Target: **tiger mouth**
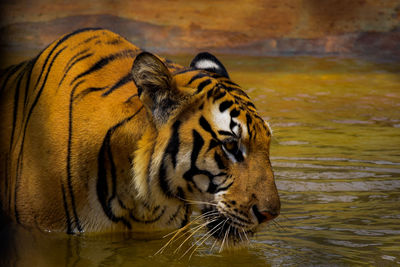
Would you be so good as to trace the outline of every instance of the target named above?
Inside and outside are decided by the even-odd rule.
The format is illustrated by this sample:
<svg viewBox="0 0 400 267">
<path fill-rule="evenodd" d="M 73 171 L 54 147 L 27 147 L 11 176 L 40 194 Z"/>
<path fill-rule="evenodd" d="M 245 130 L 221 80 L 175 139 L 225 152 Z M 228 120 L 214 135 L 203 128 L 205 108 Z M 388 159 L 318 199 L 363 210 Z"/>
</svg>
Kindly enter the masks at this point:
<svg viewBox="0 0 400 267">
<path fill-rule="evenodd" d="M 249 236 L 253 236 L 254 230 L 243 224 L 235 222 L 233 218 L 227 214 L 223 214 L 215 210 L 203 210 L 203 214 L 214 211 L 217 215 L 212 216 L 207 219 L 207 226 L 208 230 L 207 234 L 222 242 L 222 247 L 224 244 L 228 246 L 232 244 L 236 245 L 250 242 L 249 241 Z"/>
</svg>

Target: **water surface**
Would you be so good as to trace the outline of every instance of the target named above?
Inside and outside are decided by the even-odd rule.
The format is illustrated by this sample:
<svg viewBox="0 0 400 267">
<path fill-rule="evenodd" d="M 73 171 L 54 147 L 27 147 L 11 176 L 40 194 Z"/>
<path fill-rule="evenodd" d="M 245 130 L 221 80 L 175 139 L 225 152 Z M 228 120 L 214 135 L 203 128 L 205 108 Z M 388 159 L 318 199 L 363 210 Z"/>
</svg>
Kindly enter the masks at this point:
<svg viewBox="0 0 400 267">
<path fill-rule="evenodd" d="M 222 56 L 221 60 L 229 70 L 232 79 L 246 89 L 262 116 L 269 121 L 274 131 L 271 153 L 273 166 L 282 203 L 282 215 L 273 223 L 266 226 L 252 239 L 250 248 L 219 253 L 218 249 L 211 250 L 213 242 L 209 241 L 191 257 L 179 258 L 202 234 L 197 234 L 175 255 L 173 247 L 161 255 L 153 256 L 168 240 L 139 240 L 128 234 L 74 236 L 40 233 L 27 229 L 7 227 L 2 229 L 0 235 L 2 245 L 0 255 L 4 266 L 143 266 L 149 265 L 170 266 L 229 266 L 308 265 L 375 265 L 394 266 L 400 263 L 400 64 L 384 62 L 379 63 L 353 59 L 300 57 L 263 58 L 255 57 Z M 190 57 L 169 57 L 187 66 Z"/>
</svg>

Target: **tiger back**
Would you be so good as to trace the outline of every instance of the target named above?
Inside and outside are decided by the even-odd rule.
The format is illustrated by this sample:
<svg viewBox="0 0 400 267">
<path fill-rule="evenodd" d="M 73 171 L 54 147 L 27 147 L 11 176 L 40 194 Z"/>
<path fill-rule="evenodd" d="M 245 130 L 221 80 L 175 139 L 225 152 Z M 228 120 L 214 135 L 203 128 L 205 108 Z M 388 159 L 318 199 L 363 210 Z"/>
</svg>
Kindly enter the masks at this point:
<svg viewBox="0 0 400 267">
<path fill-rule="evenodd" d="M 1 74 L 0 143 L 1 205 L 3 213 L 18 223 L 48 231 L 60 231 L 69 233 L 123 231 L 149 232 L 179 228 L 187 225 L 193 210 L 199 210 L 209 229 L 217 229 L 212 235 L 219 240 L 226 231 L 233 244 L 240 243 L 239 229 L 252 234 L 261 223 L 274 219 L 279 214 L 280 204 L 269 159 L 270 128 L 260 117 L 251 101 L 238 85 L 231 81 L 225 68 L 212 54 L 202 53 L 196 56 L 189 67 L 185 68 L 141 50 L 119 35 L 103 29 L 82 29 L 66 35 L 48 46 L 34 59 L 9 68 Z"/>
</svg>

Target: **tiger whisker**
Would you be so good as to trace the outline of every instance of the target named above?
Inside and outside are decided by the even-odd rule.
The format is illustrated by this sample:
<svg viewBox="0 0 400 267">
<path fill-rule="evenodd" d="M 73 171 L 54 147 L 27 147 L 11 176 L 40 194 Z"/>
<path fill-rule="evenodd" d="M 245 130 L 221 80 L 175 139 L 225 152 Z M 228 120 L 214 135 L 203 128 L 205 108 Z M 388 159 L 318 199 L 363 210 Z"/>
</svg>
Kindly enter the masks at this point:
<svg viewBox="0 0 400 267">
<path fill-rule="evenodd" d="M 181 231 L 187 228 L 194 223 L 200 219 L 205 219 L 213 215 L 217 215 L 219 213 L 215 211 L 209 211 L 202 214 L 201 214 L 192 220 L 187 224 L 183 227 L 175 230 L 163 236 L 163 238 L 165 238 L 179 231 Z"/>
<path fill-rule="evenodd" d="M 238 234 L 240 239 L 243 244 L 244 242 L 243 238 L 239 230 L 238 228 L 237 230 L 237 234 Z"/>
<path fill-rule="evenodd" d="M 208 224 L 213 222 L 217 220 L 218 219 L 214 219 L 214 220 L 206 222 L 196 227 L 196 230 L 191 233 L 181 244 L 176 250 L 175 248 L 174 255 L 177 251 L 181 250 L 180 249 L 186 242 L 188 240 L 197 232 L 201 229 Z"/>
<path fill-rule="evenodd" d="M 188 203 L 189 204 L 204 204 L 214 206 L 218 206 L 216 205 L 218 204 L 214 203 L 203 201 L 192 200 L 179 197 L 178 197 L 179 199 Z"/>
<path fill-rule="evenodd" d="M 205 241 L 207 241 L 210 237 L 212 237 L 213 234 L 219 230 L 219 228 L 215 229 L 218 225 L 209 231 L 204 235 L 204 237 L 201 238 L 199 241 L 201 243 L 199 245 L 197 245 L 197 247 L 192 251 L 192 253 L 190 254 L 190 256 L 189 256 L 189 261 L 195 252 L 195 251 L 197 251 L 199 247 L 200 248 L 205 243 Z M 213 231 L 214 228 L 215 230 Z M 212 230 L 213 232 L 211 232 Z M 217 239 L 216 240 L 217 241 Z M 222 222 L 221 222 L 222 223 Z M 202 239 L 203 239 L 203 240 Z M 201 241 L 202 240 L 202 241 Z M 196 244 L 196 243 L 195 244 Z"/>
<path fill-rule="evenodd" d="M 229 247 L 229 233 L 231 229 L 231 225 L 229 225 L 228 229 L 227 233 L 228 231 L 226 242 L 226 247 Z"/>
<path fill-rule="evenodd" d="M 220 248 L 219 252 L 220 254 L 224 246 L 224 243 L 227 238 L 228 234 L 230 230 L 230 226 L 229 225 L 228 231 L 225 232 L 225 236 L 224 237 Z"/>
<path fill-rule="evenodd" d="M 203 204 L 217 207 L 217 204 L 209 202 L 193 201 L 187 201 L 187 204 L 194 205 Z"/>
<path fill-rule="evenodd" d="M 153 255 L 155 255 L 163 253 L 166 248 L 175 241 L 179 240 L 183 235 L 182 236 L 175 239 L 178 235 L 187 229 L 189 225 L 186 225 L 186 226 L 175 231 L 174 231 L 175 233 L 173 237 L 169 239 L 169 241 L 165 244 Z"/>
<path fill-rule="evenodd" d="M 208 232 L 207 232 L 205 236 L 207 236 L 208 233 L 210 233 L 209 235 L 212 236 L 215 232 L 219 230 L 219 228 L 218 228 L 221 224 L 226 222 L 228 219 L 224 221 L 222 221 L 215 226 Z M 184 257 L 197 243 L 196 241 L 183 255 L 181 255 L 180 259 Z M 203 239 L 205 237 L 202 237 L 199 241 Z M 212 233 L 209 232 L 213 231 Z"/>
<path fill-rule="evenodd" d="M 248 243 L 250 243 L 250 241 L 244 229 L 245 228 L 241 228 L 243 232 L 245 237 L 246 237 Z"/>
<path fill-rule="evenodd" d="M 167 247 L 174 242 L 178 240 L 182 237 L 185 235 L 183 235 L 180 237 L 176 238 L 180 233 L 184 231 L 190 226 L 198 220 L 202 218 L 205 218 L 210 217 L 217 214 L 213 211 L 211 212 L 210 210 L 209 214 L 203 213 L 205 214 L 200 215 L 183 227 L 176 230 L 164 236 L 164 238 L 173 234 L 175 235 L 162 247 L 153 255 L 162 254 L 166 247 Z M 216 214 L 213 214 L 214 213 Z"/>
<path fill-rule="evenodd" d="M 210 250 L 211 253 L 214 247 L 218 241 L 218 239 L 215 239 L 215 240 Z"/>
<path fill-rule="evenodd" d="M 218 239 L 215 239 L 215 240 L 210 250 L 211 253 L 214 247 L 218 241 Z M 228 219 L 225 220 L 225 221 L 226 222 Z M 225 223 L 224 222 L 224 224 L 225 224 Z"/>
</svg>

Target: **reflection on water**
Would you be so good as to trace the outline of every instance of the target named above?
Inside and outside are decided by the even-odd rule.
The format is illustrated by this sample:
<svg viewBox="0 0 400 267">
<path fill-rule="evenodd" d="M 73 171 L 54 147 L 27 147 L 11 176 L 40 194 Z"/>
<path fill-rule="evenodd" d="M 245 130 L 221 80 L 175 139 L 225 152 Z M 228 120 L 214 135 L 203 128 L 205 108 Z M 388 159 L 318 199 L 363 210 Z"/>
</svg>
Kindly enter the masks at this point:
<svg viewBox="0 0 400 267">
<path fill-rule="evenodd" d="M 137 240 L 128 234 L 71 236 L 37 233 L 23 229 L 3 228 L 1 232 L 1 266 L 139 266 L 152 265 L 189 266 L 244 266 L 333 264 L 338 265 L 366 264 L 379 265 L 400 265 L 400 64 L 390 63 L 371 63 L 353 59 L 299 57 L 281 58 L 256 58 L 226 56 L 222 60 L 230 70 L 233 80 L 242 85 L 253 99 L 262 116 L 270 122 L 274 131 L 271 155 L 282 202 L 282 214 L 276 222 L 266 226 L 252 238 L 252 247 L 231 252 L 210 251 L 213 242 L 209 241 L 188 262 L 188 257 L 180 259 L 181 252 L 174 254 L 172 249 L 159 256 L 152 256 L 168 240 Z M 176 61 L 187 64 L 189 57 L 173 57 Z M 195 242 L 201 235 L 196 235 L 190 242 Z M 188 243 L 182 250 L 188 249 L 192 243 Z"/>
</svg>

